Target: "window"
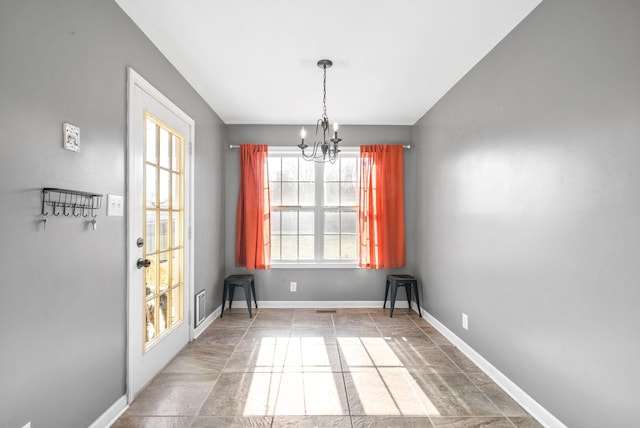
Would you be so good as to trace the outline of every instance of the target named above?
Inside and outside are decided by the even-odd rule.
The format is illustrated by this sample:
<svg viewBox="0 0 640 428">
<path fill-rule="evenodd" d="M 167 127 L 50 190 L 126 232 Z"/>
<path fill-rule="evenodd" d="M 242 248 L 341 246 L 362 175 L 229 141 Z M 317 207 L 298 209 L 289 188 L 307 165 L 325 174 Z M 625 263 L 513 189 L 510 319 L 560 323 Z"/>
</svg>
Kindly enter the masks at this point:
<svg viewBox="0 0 640 428">
<path fill-rule="evenodd" d="M 271 147 L 268 160 L 271 204 L 271 255 L 273 264 L 333 264 L 356 265 L 358 256 L 357 209 L 358 153 L 354 151 L 350 153 L 344 150 L 335 164 L 304 161 L 298 152 L 286 152 Z"/>
</svg>

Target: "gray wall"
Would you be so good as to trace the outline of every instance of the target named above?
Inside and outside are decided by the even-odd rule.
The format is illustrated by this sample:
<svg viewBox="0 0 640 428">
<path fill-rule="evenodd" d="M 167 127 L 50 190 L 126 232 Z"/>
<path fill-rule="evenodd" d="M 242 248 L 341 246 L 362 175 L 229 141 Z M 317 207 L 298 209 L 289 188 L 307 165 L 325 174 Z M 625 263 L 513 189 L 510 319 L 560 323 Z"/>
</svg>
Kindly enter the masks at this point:
<svg viewBox="0 0 640 428">
<path fill-rule="evenodd" d="M 416 247 L 418 272 L 424 280 L 425 303 L 430 312 L 569 427 L 636 427 L 639 419 L 640 376 L 637 362 L 640 349 L 638 337 L 640 290 L 640 1 L 552 1 L 546 0 L 418 122 L 413 130 L 419 168 L 417 180 L 424 186 L 417 217 L 421 238 Z M 469 331 L 461 329 L 461 312 L 469 314 Z"/>
<path fill-rule="evenodd" d="M 252 271 L 256 279 L 258 300 L 277 301 L 382 301 L 384 297 L 385 276 L 390 270 L 335 269 L 275 269 Z M 235 228 L 239 182 L 239 151 L 227 149 L 225 159 L 227 172 L 225 176 L 226 195 L 225 199 L 226 237 L 225 241 L 226 267 L 227 274 L 247 272 L 242 268 L 235 267 Z M 298 145 L 300 126 L 250 125 L 228 125 L 226 128 L 228 144 L 266 144 L 274 146 Z M 411 139 L 411 126 L 351 126 L 345 125 L 340 128 L 344 146 L 357 146 L 365 144 L 408 144 Z M 405 151 L 405 198 L 413 194 L 416 189 L 410 151 Z M 407 270 L 412 268 L 414 259 L 411 253 L 407 252 Z M 292 280 L 298 283 L 297 292 L 291 293 L 288 286 Z M 412 210 L 405 210 L 406 223 L 412 222 Z M 407 234 L 407 247 L 413 246 L 410 234 Z M 405 202 L 406 207 L 412 207 L 412 202 Z M 308 125 L 306 129 L 316 129 Z"/>
<path fill-rule="evenodd" d="M 113 1 L 79 0 L 51 1 L 1 1 L 0 6 L 0 231 L 0 279 L 3 285 L 0 300 L 0 427 L 20 427 L 30 420 L 34 427 L 87 427 L 125 393 L 126 299 L 125 217 L 106 217 L 104 208 L 99 212 L 97 232 L 90 230 L 81 218 L 56 218 L 48 220 L 46 232 L 38 222 L 41 187 L 58 187 L 124 195 L 126 187 L 126 66 L 131 66 L 196 120 L 196 186 L 195 289 L 208 288 L 211 298 L 218 293 L 217 285 L 224 272 L 222 218 L 222 122 Z M 81 127 L 81 150 L 78 154 L 61 149 L 62 122 L 71 122 Z"/>
</svg>

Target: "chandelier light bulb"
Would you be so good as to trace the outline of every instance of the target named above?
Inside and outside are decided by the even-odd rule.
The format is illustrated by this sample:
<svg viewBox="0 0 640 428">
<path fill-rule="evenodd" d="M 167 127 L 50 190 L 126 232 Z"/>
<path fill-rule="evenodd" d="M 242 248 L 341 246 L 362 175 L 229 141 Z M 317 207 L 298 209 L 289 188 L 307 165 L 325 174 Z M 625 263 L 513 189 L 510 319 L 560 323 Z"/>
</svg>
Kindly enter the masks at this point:
<svg viewBox="0 0 640 428">
<path fill-rule="evenodd" d="M 303 140 L 306 136 L 306 131 L 304 127 L 303 126 L 300 132 L 300 135 Z"/>
</svg>

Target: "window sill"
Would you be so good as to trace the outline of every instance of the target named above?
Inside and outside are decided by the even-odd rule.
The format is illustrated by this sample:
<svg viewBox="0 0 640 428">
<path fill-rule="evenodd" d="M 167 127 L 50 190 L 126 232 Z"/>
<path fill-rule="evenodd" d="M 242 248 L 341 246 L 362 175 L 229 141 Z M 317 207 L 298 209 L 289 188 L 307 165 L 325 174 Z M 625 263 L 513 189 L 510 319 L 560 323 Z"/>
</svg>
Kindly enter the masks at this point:
<svg viewBox="0 0 640 428">
<path fill-rule="evenodd" d="M 271 263 L 271 269 L 359 269 L 358 263 Z"/>
</svg>

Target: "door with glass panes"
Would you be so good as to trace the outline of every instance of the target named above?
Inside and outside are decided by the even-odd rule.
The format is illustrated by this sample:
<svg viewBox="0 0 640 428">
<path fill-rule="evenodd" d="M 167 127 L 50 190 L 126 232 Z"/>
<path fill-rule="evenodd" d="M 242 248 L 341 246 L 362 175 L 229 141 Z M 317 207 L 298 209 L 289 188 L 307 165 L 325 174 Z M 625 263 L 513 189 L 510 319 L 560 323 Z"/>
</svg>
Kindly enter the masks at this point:
<svg viewBox="0 0 640 428">
<path fill-rule="evenodd" d="M 191 282 L 189 229 L 190 185 L 190 167 L 191 163 L 189 145 L 193 134 L 194 122 L 134 71 L 130 70 L 129 97 L 128 201 L 129 291 L 129 338 L 128 397 L 130 401 L 188 342 L 192 333 L 189 321 L 191 305 Z"/>
</svg>

